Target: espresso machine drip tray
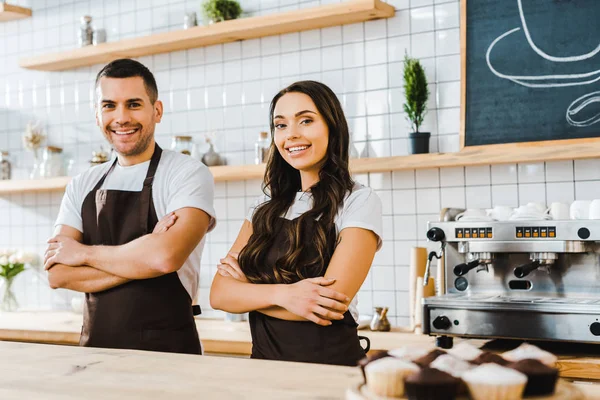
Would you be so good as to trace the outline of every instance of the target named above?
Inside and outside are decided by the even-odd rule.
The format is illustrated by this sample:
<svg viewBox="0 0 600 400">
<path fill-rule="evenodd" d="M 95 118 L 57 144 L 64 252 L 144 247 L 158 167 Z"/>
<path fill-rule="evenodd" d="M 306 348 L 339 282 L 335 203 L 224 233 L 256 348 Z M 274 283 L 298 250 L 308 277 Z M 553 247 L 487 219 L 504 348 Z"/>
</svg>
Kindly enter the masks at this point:
<svg viewBox="0 0 600 400">
<path fill-rule="evenodd" d="M 448 294 L 424 299 L 424 320 L 430 322 L 424 326 L 424 333 L 435 335 L 486 338 L 494 338 L 571 341 L 589 343 L 600 343 L 600 298 L 516 297 L 512 296 L 481 294 L 470 295 L 460 294 Z"/>
</svg>

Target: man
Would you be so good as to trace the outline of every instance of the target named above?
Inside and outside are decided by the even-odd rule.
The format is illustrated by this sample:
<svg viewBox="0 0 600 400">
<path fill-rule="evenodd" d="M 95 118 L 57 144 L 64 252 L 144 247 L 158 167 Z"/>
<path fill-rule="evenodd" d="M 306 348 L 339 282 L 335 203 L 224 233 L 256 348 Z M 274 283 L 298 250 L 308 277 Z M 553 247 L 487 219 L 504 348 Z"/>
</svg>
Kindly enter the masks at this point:
<svg viewBox="0 0 600 400">
<path fill-rule="evenodd" d="M 194 321 L 192 303 L 198 289 L 200 263 L 205 234 L 215 227 L 215 212 L 213 208 L 214 182 L 209 170 L 200 162 L 180 153 L 161 149 L 154 140 L 155 124 L 161 121 L 163 108 L 152 73 L 139 62 L 122 58 L 107 65 L 97 74 L 95 106 L 97 124 L 118 155 L 115 161 L 94 167 L 74 178 L 67 187 L 55 226 L 55 236 L 51 238 L 45 256 L 45 267 L 48 271 L 50 285 L 54 288 L 65 288 L 86 293 L 86 304 L 80 344 L 86 346 L 201 354 L 201 347 Z"/>
</svg>

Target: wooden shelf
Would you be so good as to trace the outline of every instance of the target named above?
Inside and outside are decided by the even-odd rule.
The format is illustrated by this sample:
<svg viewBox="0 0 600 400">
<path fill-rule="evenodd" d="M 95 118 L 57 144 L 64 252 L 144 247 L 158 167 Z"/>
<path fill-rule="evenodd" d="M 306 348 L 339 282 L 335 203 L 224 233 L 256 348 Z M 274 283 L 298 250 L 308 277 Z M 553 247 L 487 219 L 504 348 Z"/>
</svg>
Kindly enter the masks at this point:
<svg viewBox="0 0 600 400">
<path fill-rule="evenodd" d="M 59 177 L 55 178 L 42 179 L 28 180 L 8 180 L 0 181 L 0 194 L 23 192 L 43 191 L 64 190 L 67 185 L 70 181 L 72 177 Z"/>
<path fill-rule="evenodd" d="M 31 17 L 32 13 L 31 9 L 12 5 L 5 3 L 0 2 L 0 22 L 6 22 Z"/>
<path fill-rule="evenodd" d="M 88 46 L 67 51 L 20 59 L 20 66 L 24 68 L 51 71 L 62 70 L 108 62 L 125 57 L 132 58 L 242 40 L 340 25 L 367 21 L 372 19 L 387 18 L 394 16 L 394 7 L 377 0 L 353 0 L 339 3 L 287 12 L 220 22 L 206 26 L 200 26 L 187 29 L 122 40 L 117 42 L 110 42 L 95 46 Z"/>
<path fill-rule="evenodd" d="M 578 139 L 576 140 L 539 142 L 518 144 L 494 145 L 494 152 L 490 151 L 489 146 L 467 147 L 456 153 L 445 153 L 423 154 L 404 156 L 351 159 L 351 170 L 355 174 L 385 172 L 416 169 L 454 167 L 516 163 L 522 163 L 567 160 L 593 158 L 598 158 L 600 154 L 600 139 Z M 0 194 L 20 192 L 63 190 L 71 179 L 69 176 L 56 178 L 35 180 L 18 180 L 0 181 Z M 257 165 L 225 166 L 209 167 L 216 182 L 255 179 L 262 179 L 264 175 L 265 164 Z"/>
</svg>

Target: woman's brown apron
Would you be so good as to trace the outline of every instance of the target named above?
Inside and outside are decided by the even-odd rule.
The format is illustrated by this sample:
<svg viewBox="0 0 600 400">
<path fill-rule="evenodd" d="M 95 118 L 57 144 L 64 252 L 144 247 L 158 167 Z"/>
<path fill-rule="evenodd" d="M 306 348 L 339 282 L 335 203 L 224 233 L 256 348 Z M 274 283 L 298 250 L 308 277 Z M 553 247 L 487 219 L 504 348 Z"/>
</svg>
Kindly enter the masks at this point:
<svg viewBox="0 0 600 400">
<path fill-rule="evenodd" d="M 343 320 L 335 321 L 329 326 L 321 326 L 309 321 L 287 321 L 268 316 L 257 311 L 249 313 L 249 320 L 252 338 L 252 358 L 340 365 L 356 366 L 359 360 L 365 356 L 365 350 L 360 346 L 356 323 L 349 311 L 344 314 Z M 289 245 L 286 241 L 286 237 L 278 232 L 266 258 L 267 262 L 265 267 L 270 269 L 277 259 L 282 256 Z M 315 221 L 307 221 L 304 229 L 305 243 L 313 243 L 312 237 Z M 282 230 L 293 222 L 282 217 L 278 229 Z M 317 252 L 313 246 L 307 246 L 305 255 L 309 258 Z M 335 240 L 335 232 L 330 232 L 329 237 Z"/>
</svg>

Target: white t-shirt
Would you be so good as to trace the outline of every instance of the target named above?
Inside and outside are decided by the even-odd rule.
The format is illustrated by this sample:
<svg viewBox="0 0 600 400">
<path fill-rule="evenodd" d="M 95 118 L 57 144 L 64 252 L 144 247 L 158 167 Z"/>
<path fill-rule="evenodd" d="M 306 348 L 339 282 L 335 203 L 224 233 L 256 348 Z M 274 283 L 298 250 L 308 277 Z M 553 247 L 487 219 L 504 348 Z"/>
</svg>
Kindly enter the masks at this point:
<svg viewBox="0 0 600 400">
<path fill-rule="evenodd" d="M 347 194 L 343 203 L 343 207 L 339 209 L 334 221 L 338 237 L 342 229 L 354 227 L 369 230 L 375 233 L 378 238 L 378 242 L 377 251 L 382 247 L 382 203 L 378 195 L 370 188 L 360 184 L 355 184 L 352 192 Z M 298 192 L 294 202 L 285 214 L 284 218 L 291 220 L 298 217 L 311 209 L 313 204 L 312 197 L 309 192 Z M 246 219 L 251 222 L 255 209 L 260 205 L 269 200 L 269 196 L 262 194 L 250 208 L 247 214 Z M 355 321 L 358 321 L 357 296 L 351 302 L 349 306 L 349 310 Z"/>
<path fill-rule="evenodd" d="M 191 207 L 203 210 L 210 216 L 209 232 L 216 226 L 216 214 L 213 206 L 214 192 L 214 181 L 209 169 L 199 161 L 180 153 L 164 149 L 154 179 L 152 189 L 152 196 L 156 213 L 159 220 L 170 212 L 186 207 Z M 55 225 L 68 225 L 82 232 L 82 206 L 85 198 L 111 166 L 113 160 L 97 166 L 93 167 L 74 178 L 67 186 Z M 129 191 L 141 191 L 146 174 L 151 160 L 131 166 L 121 166 L 117 163 L 114 169 L 107 177 L 103 184 L 102 189 Z M 202 250 L 205 244 L 206 235 L 191 254 L 184 264 L 177 272 L 182 284 L 195 302 L 198 289 Z"/>
</svg>

